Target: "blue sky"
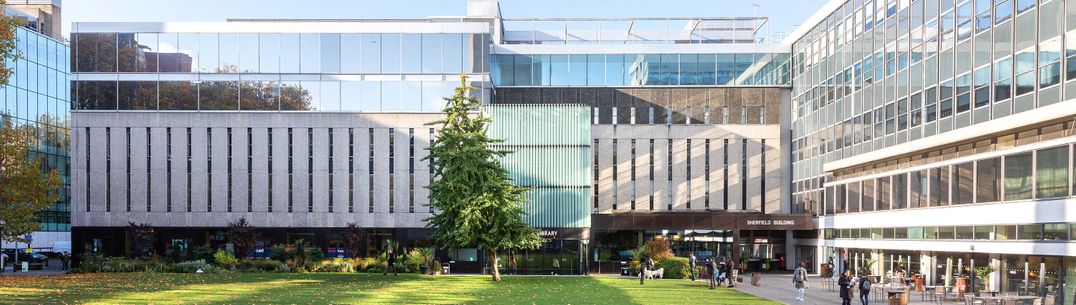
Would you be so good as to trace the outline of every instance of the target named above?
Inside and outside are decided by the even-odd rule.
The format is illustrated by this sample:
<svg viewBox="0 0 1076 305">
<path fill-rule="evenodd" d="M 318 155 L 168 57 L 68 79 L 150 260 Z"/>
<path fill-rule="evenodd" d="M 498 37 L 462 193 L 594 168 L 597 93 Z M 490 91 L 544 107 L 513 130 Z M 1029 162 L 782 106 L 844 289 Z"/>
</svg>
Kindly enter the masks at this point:
<svg viewBox="0 0 1076 305">
<path fill-rule="evenodd" d="M 465 14 L 466 0 L 233 0 L 64 0 L 63 5 L 64 33 L 69 33 L 70 22 L 115 21 L 221 21 L 228 18 L 423 18 L 429 16 L 457 16 Z M 526 17 L 716 17 L 753 16 L 754 10 L 752 3 L 758 4 L 757 15 L 770 17 L 769 32 L 790 32 L 793 26 L 801 24 L 823 5 L 827 0 L 619 0 L 615 1 L 581 0 L 500 0 L 503 16 L 519 18 Z"/>
</svg>

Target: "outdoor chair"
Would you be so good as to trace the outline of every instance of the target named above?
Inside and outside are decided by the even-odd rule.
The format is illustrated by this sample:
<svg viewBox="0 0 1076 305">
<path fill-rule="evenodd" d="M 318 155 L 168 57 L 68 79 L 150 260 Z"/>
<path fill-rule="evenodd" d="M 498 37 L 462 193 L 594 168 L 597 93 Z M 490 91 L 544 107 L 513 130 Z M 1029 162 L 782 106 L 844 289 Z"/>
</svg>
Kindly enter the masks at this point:
<svg viewBox="0 0 1076 305">
<path fill-rule="evenodd" d="M 944 293 L 940 292 L 934 292 L 934 300 L 936 305 L 942 305 L 944 301 Z"/>
<path fill-rule="evenodd" d="M 965 305 L 974 305 L 983 304 L 983 300 L 975 300 L 975 298 L 974 294 L 969 293 L 965 293 L 963 296 Z"/>
</svg>

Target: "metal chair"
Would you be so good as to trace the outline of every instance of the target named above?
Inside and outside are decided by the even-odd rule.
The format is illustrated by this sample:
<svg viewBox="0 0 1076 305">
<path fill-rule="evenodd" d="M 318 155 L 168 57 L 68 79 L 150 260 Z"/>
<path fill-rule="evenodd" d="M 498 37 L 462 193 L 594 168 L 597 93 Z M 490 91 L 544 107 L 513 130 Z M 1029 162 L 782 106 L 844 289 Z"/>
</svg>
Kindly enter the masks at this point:
<svg viewBox="0 0 1076 305">
<path fill-rule="evenodd" d="M 975 298 L 974 294 L 969 293 L 965 293 L 963 296 L 965 305 L 976 305 L 983 304 L 983 300 L 975 300 Z"/>
<path fill-rule="evenodd" d="M 936 305 L 942 305 L 944 301 L 944 293 L 935 291 L 933 295 L 934 295 L 934 300 Z"/>
</svg>

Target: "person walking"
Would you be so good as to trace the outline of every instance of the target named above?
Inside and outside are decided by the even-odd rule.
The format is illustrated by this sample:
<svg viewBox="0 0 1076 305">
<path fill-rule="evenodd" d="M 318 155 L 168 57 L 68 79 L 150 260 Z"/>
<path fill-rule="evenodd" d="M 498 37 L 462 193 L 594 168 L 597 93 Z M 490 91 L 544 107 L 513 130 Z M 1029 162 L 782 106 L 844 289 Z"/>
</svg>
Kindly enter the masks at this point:
<svg viewBox="0 0 1076 305">
<path fill-rule="evenodd" d="M 798 266 L 794 271 L 793 276 L 793 280 L 794 286 L 796 290 L 796 300 L 803 302 L 805 301 L 805 289 L 807 289 L 807 272 L 805 268 L 806 264 L 805 262 L 801 261 Z"/>
<path fill-rule="evenodd" d="M 696 274 L 696 259 L 697 259 L 694 252 L 692 251 L 689 256 L 690 277 L 691 281 L 695 281 L 696 279 L 695 272 Z"/>
<path fill-rule="evenodd" d="M 61 254 L 60 258 L 62 266 L 62 271 L 66 272 L 69 271 L 70 254 L 66 251 L 65 251 Z"/>
<path fill-rule="evenodd" d="M 651 257 L 647 256 L 640 261 L 640 285 L 644 285 L 645 280 L 647 272 L 653 268 L 653 261 Z"/>
<path fill-rule="evenodd" d="M 727 288 L 733 288 L 738 278 L 738 266 L 735 258 L 728 260 L 725 266 L 725 276 L 728 282 Z"/>
<path fill-rule="evenodd" d="M 387 249 L 386 255 L 387 253 L 386 266 L 383 275 L 387 275 L 388 269 L 392 268 L 394 275 L 398 275 L 398 270 L 396 266 L 395 255 L 394 255 L 392 246 L 390 245 Z"/>
<path fill-rule="evenodd" d="M 842 300 L 841 305 L 851 305 L 851 293 L 850 289 L 852 279 L 850 271 L 846 269 L 840 276 L 838 280 L 838 284 L 840 288 L 839 293 Z"/>
<path fill-rule="evenodd" d="M 859 279 L 858 287 L 860 292 L 859 297 L 862 305 L 868 305 L 869 301 L 869 296 L 871 289 L 872 284 L 870 280 L 866 275 L 867 274 L 862 274 Z"/>
</svg>

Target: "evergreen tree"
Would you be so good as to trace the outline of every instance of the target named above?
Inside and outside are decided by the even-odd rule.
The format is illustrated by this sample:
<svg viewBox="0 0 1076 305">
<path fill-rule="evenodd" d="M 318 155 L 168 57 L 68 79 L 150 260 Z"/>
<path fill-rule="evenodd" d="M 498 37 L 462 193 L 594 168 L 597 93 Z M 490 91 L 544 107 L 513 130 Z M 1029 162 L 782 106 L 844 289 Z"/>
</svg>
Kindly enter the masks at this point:
<svg viewBox="0 0 1076 305">
<path fill-rule="evenodd" d="M 527 189 L 513 183 L 499 161 L 508 151 L 492 149 L 492 145 L 502 141 L 488 137 L 487 128 L 492 119 L 479 112 L 480 101 L 466 94 L 475 88 L 466 85 L 466 77 L 461 76 L 461 86 L 456 88 L 453 98 L 445 98 L 444 119 L 427 124 L 441 126 L 436 137 L 428 148 L 430 152 L 427 157 L 434 169 L 434 179 L 427 187 L 430 191 L 430 205 L 433 209 L 433 215 L 426 219 L 427 226 L 434 229 L 433 238 L 446 248 L 478 248 L 489 252 L 493 281 L 501 281 L 498 267 L 498 250 L 536 248 L 543 242 L 536 230 L 522 219 L 525 213 L 520 206 L 526 201 L 525 195 Z"/>
</svg>

